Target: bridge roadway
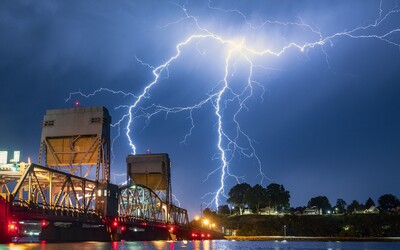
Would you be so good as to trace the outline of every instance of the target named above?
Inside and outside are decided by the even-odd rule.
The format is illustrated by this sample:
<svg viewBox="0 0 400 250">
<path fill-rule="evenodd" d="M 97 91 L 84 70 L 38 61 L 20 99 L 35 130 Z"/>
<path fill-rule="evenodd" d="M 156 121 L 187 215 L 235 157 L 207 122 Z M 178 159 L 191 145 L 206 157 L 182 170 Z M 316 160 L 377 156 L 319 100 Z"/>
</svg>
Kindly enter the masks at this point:
<svg viewBox="0 0 400 250">
<path fill-rule="evenodd" d="M 142 185 L 118 186 L 108 183 L 97 182 L 39 165 L 21 163 L 13 166 L 2 166 L 0 170 L 0 238 L 1 242 L 19 241 L 28 236 L 37 236 L 46 241 L 78 241 L 91 240 L 106 241 L 123 239 L 128 240 L 189 239 L 190 235 L 187 211 L 172 204 L 166 204 L 152 190 Z"/>
</svg>

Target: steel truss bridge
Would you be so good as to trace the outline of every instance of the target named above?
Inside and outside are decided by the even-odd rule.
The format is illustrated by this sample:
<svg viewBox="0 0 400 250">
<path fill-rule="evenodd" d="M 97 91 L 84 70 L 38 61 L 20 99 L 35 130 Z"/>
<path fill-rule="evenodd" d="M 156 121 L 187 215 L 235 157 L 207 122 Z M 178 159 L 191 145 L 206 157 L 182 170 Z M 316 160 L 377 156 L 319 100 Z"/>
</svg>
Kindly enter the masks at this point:
<svg viewBox="0 0 400 250">
<path fill-rule="evenodd" d="M 124 238 L 131 239 L 153 239 L 154 235 L 148 235 L 147 231 L 156 232 L 156 238 L 168 239 L 188 225 L 188 218 L 187 211 L 174 205 L 163 202 L 154 191 L 143 185 L 130 185 L 118 187 L 114 185 L 116 192 L 111 192 L 100 182 L 77 176 L 51 168 L 33 164 L 21 164 L 8 169 L 1 168 L 0 173 L 0 233 L 3 242 L 17 240 L 22 237 L 41 233 L 42 237 L 47 235 L 46 240 L 53 241 L 70 239 L 58 239 L 71 231 L 79 233 L 83 240 L 91 239 L 98 240 L 116 240 Z M 114 195 L 117 202 L 115 208 L 106 203 L 109 212 L 99 209 L 101 204 L 99 204 L 104 197 L 108 198 Z"/>
<path fill-rule="evenodd" d="M 187 211 L 172 204 L 169 158 L 167 154 L 150 155 L 130 157 L 129 170 L 132 175 L 126 176 L 137 178 L 135 182 L 120 187 L 110 183 L 110 130 L 111 118 L 106 107 L 76 107 L 56 110 L 47 110 L 42 123 L 41 147 L 39 153 L 39 163 L 45 166 L 35 164 L 15 163 L 0 165 L 0 241 L 7 242 L 31 235 L 39 235 L 43 239 L 50 241 L 115 240 L 121 239 L 147 240 L 179 238 L 188 223 Z M 166 192 L 166 198 L 162 199 L 153 191 Z M 152 180 L 143 184 L 142 180 Z M 153 185 L 160 182 L 164 185 Z"/>
</svg>

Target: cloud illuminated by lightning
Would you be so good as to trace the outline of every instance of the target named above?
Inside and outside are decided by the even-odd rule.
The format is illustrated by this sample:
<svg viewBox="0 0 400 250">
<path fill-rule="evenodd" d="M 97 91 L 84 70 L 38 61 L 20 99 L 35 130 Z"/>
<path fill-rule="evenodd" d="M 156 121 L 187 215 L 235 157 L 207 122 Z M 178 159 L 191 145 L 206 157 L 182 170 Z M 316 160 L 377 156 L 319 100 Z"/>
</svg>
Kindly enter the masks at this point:
<svg viewBox="0 0 400 250">
<path fill-rule="evenodd" d="M 255 89 L 261 89 L 261 99 L 265 90 L 262 84 L 254 80 L 253 73 L 257 67 L 264 67 L 254 63 L 254 58 L 273 57 L 279 57 L 289 50 L 295 50 L 304 53 L 316 47 L 320 48 L 325 56 L 327 65 L 329 68 L 328 55 L 325 50 L 325 46 L 332 46 L 335 39 L 341 38 L 360 39 L 375 39 L 400 49 L 400 44 L 394 40 L 394 36 L 400 34 L 400 27 L 392 28 L 386 31 L 377 31 L 389 18 L 400 14 L 400 9 L 396 8 L 385 12 L 383 8 L 383 1 L 379 3 L 378 17 L 372 22 L 363 26 L 359 26 L 325 36 L 315 27 L 304 22 L 299 16 L 299 22 L 285 22 L 266 20 L 257 25 L 252 24 L 243 12 L 237 9 L 226 9 L 214 7 L 212 1 L 208 1 L 208 8 L 213 11 L 217 11 L 242 17 L 244 23 L 252 29 L 260 30 L 269 25 L 275 25 L 285 27 L 301 28 L 307 30 L 316 40 L 301 43 L 289 41 L 276 50 L 268 47 L 262 48 L 255 48 L 247 43 L 245 37 L 239 40 L 225 37 L 201 25 L 197 17 L 191 15 L 184 5 L 175 4 L 182 12 L 183 16 L 179 19 L 160 27 L 163 28 L 183 22 L 189 22 L 194 25 L 195 29 L 194 33 L 176 44 L 175 53 L 164 61 L 161 65 L 153 66 L 136 58 L 138 62 L 152 70 L 153 79 L 145 85 L 144 89 L 137 95 L 102 88 L 86 96 L 80 92 L 71 93 L 67 101 L 74 95 L 78 94 L 86 97 L 90 97 L 102 91 L 130 96 L 134 98 L 133 104 L 117 108 L 126 108 L 126 113 L 113 126 L 119 128 L 125 121 L 126 135 L 133 153 L 136 154 L 137 148 L 134 142 L 135 119 L 144 119 L 148 125 L 154 116 L 161 114 L 169 115 L 177 113 L 186 112 L 191 125 L 181 142 L 186 142 L 195 127 L 195 121 L 192 113 L 208 104 L 212 105 L 214 114 L 217 121 L 216 130 L 217 138 L 216 145 L 218 150 L 213 159 L 218 159 L 220 163 L 207 177 L 213 174 L 220 173 L 220 180 L 219 187 L 215 192 L 207 194 L 213 197 L 208 205 L 214 204 L 217 208 L 221 204 L 221 199 L 225 194 L 225 181 L 229 178 L 234 178 L 237 182 L 241 182 L 242 178 L 234 175 L 231 170 L 231 161 L 238 156 L 248 157 L 256 160 L 260 177 L 262 182 L 266 176 L 263 172 L 260 159 L 257 155 L 254 142 L 241 127 L 238 117 L 241 112 L 248 109 L 246 102 L 253 97 Z M 189 106 L 176 106 L 170 107 L 154 104 L 145 107 L 141 106 L 144 100 L 150 98 L 150 92 L 157 84 L 161 84 L 161 78 L 169 75 L 169 68 L 182 54 L 182 48 L 192 44 L 196 44 L 201 41 L 222 45 L 225 49 L 223 71 L 220 81 L 216 83 L 215 87 L 208 92 L 206 98 Z M 240 92 L 232 88 L 231 80 L 236 70 L 236 65 L 239 61 L 247 67 L 247 78 L 243 83 L 243 87 Z M 224 123 L 225 111 L 233 102 L 238 106 L 231 120 L 235 126 L 235 132 L 228 131 Z"/>
</svg>

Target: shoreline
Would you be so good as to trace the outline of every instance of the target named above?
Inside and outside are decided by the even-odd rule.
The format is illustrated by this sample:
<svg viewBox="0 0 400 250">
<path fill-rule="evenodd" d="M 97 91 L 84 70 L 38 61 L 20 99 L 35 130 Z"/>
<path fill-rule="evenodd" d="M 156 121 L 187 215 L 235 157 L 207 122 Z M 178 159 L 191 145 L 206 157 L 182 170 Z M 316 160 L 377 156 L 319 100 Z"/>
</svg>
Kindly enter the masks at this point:
<svg viewBox="0 0 400 250">
<path fill-rule="evenodd" d="M 229 240 L 244 241 L 285 241 L 283 240 L 290 241 L 336 241 L 341 242 L 339 241 L 347 242 L 351 241 L 356 242 L 400 242 L 400 237 L 319 237 L 297 236 L 242 236 L 225 236 L 225 239 Z"/>
</svg>

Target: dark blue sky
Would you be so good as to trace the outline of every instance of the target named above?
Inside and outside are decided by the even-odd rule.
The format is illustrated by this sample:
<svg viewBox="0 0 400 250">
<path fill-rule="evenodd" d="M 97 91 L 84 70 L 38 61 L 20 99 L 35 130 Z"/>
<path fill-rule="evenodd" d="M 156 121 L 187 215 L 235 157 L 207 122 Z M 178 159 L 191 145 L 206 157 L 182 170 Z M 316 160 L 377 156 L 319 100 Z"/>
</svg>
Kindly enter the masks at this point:
<svg viewBox="0 0 400 250">
<path fill-rule="evenodd" d="M 241 129 L 249 137 L 267 178 L 263 180 L 263 187 L 272 182 L 281 183 L 291 192 L 291 206 L 305 205 L 310 198 L 325 194 L 333 205 L 339 197 L 350 203 L 354 198 L 364 203 L 370 196 L 376 201 L 381 194 L 390 193 L 400 196 L 400 46 L 400 1 L 344 1 L 214 1 L 189 1 L 185 6 L 187 14 L 197 18 L 199 26 L 227 40 L 232 40 L 257 50 L 270 49 L 277 52 L 292 42 L 302 45 L 362 26 L 378 24 L 346 35 L 335 36 L 324 44 L 308 48 L 304 53 L 293 47 L 279 56 L 267 55 L 259 56 L 251 55 L 253 66 L 253 96 L 245 101 L 246 107 L 236 117 Z M 149 1 L 1 1 L 0 7 L 0 150 L 21 150 L 22 160 L 31 157 L 35 162 L 38 156 L 42 118 L 47 109 L 73 107 L 76 100 L 83 106 L 106 106 L 116 123 L 128 110 L 124 108 L 114 109 L 121 105 L 131 105 L 136 99 L 131 96 L 113 95 L 104 91 L 90 98 L 75 95 L 66 103 L 70 93 L 80 91 L 87 95 L 99 88 L 119 90 L 139 95 L 147 84 L 153 80 L 151 69 L 138 62 L 137 58 L 155 67 L 164 63 L 176 53 L 176 45 L 194 34 L 205 34 L 181 8 L 183 2 Z M 217 144 L 218 121 L 214 109 L 217 102 L 213 100 L 191 113 L 195 127 L 186 142 L 182 143 L 191 126 L 190 112 L 154 115 L 147 125 L 145 119 L 135 119 L 132 136 L 139 153 L 144 153 L 148 147 L 153 153 L 168 152 L 173 164 L 172 174 L 173 192 L 191 215 L 199 212 L 201 202 L 211 202 L 212 196 L 201 197 L 219 188 L 221 172 Z M 222 89 L 228 47 L 212 39 L 198 39 L 181 48 L 181 55 L 161 75 L 160 81 L 149 92 L 150 96 L 137 107 L 147 107 L 153 103 L 169 107 L 193 105 Z M 229 166 L 230 173 L 253 185 L 262 182 L 256 157 L 248 158 L 236 151 Z M 236 54 L 229 63 L 229 83 L 233 92 L 247 94 L 248 61 Z M 120 136 L 114 143 L 115 159 L 112 164 L 112 181 L 120 182 L 124 180 L 125 158 L 131 151 L 126 136 Z M 239 104 L 229 99 L 234 96 L 226 93 L 223 100 L 224 130 L 230 138 L 235 138 L 236 129 L 233 118 Z M 236 142 L 251 154 L 249 141 L 242 134 Z M 227 192 L 237 181 L 230 177 L 226 179 Z M 125 134 L 126 120 L 123 120 L 121 133 Z M 117 136 L 117 129 L 112 130 L 113 137 Z M 208 173 L 217 170 L 205 181 Z"/>
</svg>

